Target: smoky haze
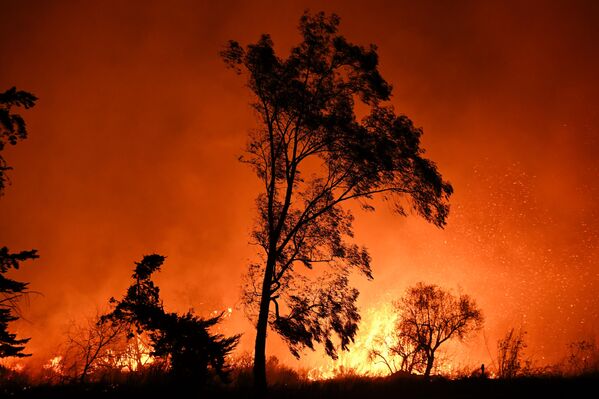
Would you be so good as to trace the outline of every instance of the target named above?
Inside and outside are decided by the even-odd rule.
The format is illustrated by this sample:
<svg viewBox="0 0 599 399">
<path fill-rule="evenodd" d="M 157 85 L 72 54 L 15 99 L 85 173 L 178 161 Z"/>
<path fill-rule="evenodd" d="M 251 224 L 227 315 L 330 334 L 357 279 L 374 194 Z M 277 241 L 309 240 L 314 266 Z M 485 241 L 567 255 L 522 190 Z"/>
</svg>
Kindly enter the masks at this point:
<svg viewBox="0 0 599 399">
<path fill-rule="evenodd" d="M 382 2 L 317 2 L 154 2 L 0 1 L 3 19 L 0 29 L 0 91 L 15 86 L 39 96 L 37 107 L 25 112 L 30 138 L 5 152 L 12 184 L 0 200 L 0 242 L 14 250 L 38 248 L 41 259 L 24 264 L 17 276 L 43 295 L 33 295 L 23 309 L 24 320 L 15 325 L 20 335 L 33 337 L 27 349 L 43 362 L 62 340 L 66 323 L 107 304 L 108 297 L 123 295 L 135 262 L 154 251 L 168 257 L 157 280 L 167 307 L 183 311 L 191 307 L 201 314 L 231 307 L 234 312 L 224 327 L 228 333 L 244 332 L 240 350 L 251 350 L 254 332 L 239 306 L 241 277 L 257 249 L 247 243 L 254 216 L 254 200 L 260 188 L 250 169 L 236 161 L 256 120 L 248 104 L 252 100 L 241 79 L 225 68 L 217 53 L 229 38 L 249 43 L 269 32 L 283 55 L 299 38 L 296 21 L 304 10 L 335 12 L 342 18 L 340 30 L 351 42 L 378 45 L 382 75 L 394 86 L 393 106 L 424 128 L 423 146 L 455 189 L 448 226 L 441 231 L 413 216 L 394 216 L 386 204 L 379 202 L 375 213 L 356 212 L 356 241 L 371 249 L 375 281 L 359 281 L 361 309 L 366 310 L 397 297 L 412 283 L 425 281 L 464 291 L 476 298 L 486 317 L 485 334 L 469 344 L 462 362 L 488 362 L 483 337 L 494 350 L 494 342 L 508 327 L 525 325 L 536 361 L 553 361 L 563 354 L 567 342 L 595 335 L 599 326 L 598 300 L 599 176 L 596 157 L 599 147 L 598 2 Z M 292 361 L 280 341 L 269 340 L 268 352 Z M 318 365 L 320 353 L 293 365 Z"/>
</svg>

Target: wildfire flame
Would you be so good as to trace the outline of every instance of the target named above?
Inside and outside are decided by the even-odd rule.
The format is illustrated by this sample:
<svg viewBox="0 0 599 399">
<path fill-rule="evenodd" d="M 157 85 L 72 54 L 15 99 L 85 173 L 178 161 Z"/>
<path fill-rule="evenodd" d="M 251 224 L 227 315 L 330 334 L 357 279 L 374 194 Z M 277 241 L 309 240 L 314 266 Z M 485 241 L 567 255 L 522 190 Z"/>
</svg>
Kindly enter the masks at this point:
<svg viewBox="0 0 599 399">
<path fill-rule="evenodd" d="M 131 372 L 154 362 L 155 358 L 151 354 L 151 347 L 140 338 L 136 336 L 132 341 L 127 343 L 126 347 L 119 349 L 109 349 L 104 352 L 103 355 L 97 358 L 90 370 L 96 370 L 103 367 L 108 367 L 114 370 L 119 370 L 123 372 Z M 41 368 L 56 375 L 64 377 L 70 374 L 69 360 L 59 355 L 48 360 Z"/>
<path fill-rule="evenodd" d="M 228 307 L 225 311 L 219 310 L 214 310 L 211 312 L 211 316 L 216 316 L 222 313 L 223 313 L 223 319 L 231 318 L 233 310 L 231 307 Z"/>
<path fill-rule="evenodd" d="M 398 314 L 391 301 L 386 301 L 376 305 L 363 312 L 355 342 L 350 346 L 349 351 L 341 351 L 337 360 L 329 360 L 325 363 L 308 371 L 308 380 L 321 380 L 330 379 L 346 375 L 371 376 L 387 376 L 400 370 L 400 359 L 389 350 L 395 345 L 394 331 L 396 326 Z M 443 351 L 439 350 L 433 372 L 451 378 L 466 374 L 474 374 L 481 371 L 476 367 L 470 367 L 466 365 L 460 367 L 455 358 L 447 355 L 446 351 L 452 348 L 454 352 L 458 347 L 459 342 L 448 342 Z M 493 370 L 488 370 L 486 376 L 490 378 L 496 378 Z"/>
<path fill-rule="evenodd" d="M 5 368 L 16 372 L 20 372 L 24 369 L 24 365 L 18 362 L 13 359 L 1 359 L 0 362 L 0 366 Z"/>
<path fill-rule="evenodd" d="M 89 371 L 99 370 L 103 368 L 125 372 L 134 372 L 141 369 L 146 366 L 155 362 L 156 358 L 151 355 L 152 349 L 147 337 L 143 334 L 136 334 L 122 344 L 118 342 L 102 352 L 100 356 L 94 360 L 94 364 L 90 367 Z M 62 377 L 72 373 L 70 365 L 74 359 L 67 359 L 62 356 L 55 356 L 47 361 L 47 363 L 43 365 L 43 369 Z M 224 312 L 217 310 L 210 312 L 210 316 L 216 316 L 223 313 L 223 318 L 231 318 L 233 311 L 232 307 L 228 307 Z M 22 369 L 23 365 L 7 364 L 6 367 L 18 371 Z M 80 360 L 75 359 L 76 362 Z"/>
<path fill-rule="evenodd" d="M 141 368 L 154 362 L 155 358 L 151 354 L 151 346 L 138 336 L 136 335 L 127 345 L 125 349 L 122 353 L 113 353 L 112 351 L 108 351 L 104 359 L 100 360 L 107 360 L 110 358 L 116 359 L 114 363 L 114 368 L 119 369 L 124 372 L 131 372 L 136 371 Z"/>
<path fill-rule="evenodd" d="M 348 374 L 376 376 L 382 376 L 390 374 L 388 367 L 381 361 L 371 358 L 371 351 L 378 348 L 385 357 L 390 358 L 386 343 L 390 344 L 397 318 L 397 314 L 391 303 L 384 303 L 378 306 L 373 307 L 363 313 L 358 333 L 354 343 L 349 350 L 340 352 L 337 360 L 331 360 L 324 365 L 309 370 L 307 379 L 314 380 L 329 379 Z"/>
<path fill-rule="evenodd" d="M 50 359 L 49 359 L 47 363 L 42 366 L 44 370 L 47 370 L 55 373 L 58 375 L 62 375 L 64 374 L 63 365 L 63 357 L 61 356 L 56 356 Z"/>
</svg>

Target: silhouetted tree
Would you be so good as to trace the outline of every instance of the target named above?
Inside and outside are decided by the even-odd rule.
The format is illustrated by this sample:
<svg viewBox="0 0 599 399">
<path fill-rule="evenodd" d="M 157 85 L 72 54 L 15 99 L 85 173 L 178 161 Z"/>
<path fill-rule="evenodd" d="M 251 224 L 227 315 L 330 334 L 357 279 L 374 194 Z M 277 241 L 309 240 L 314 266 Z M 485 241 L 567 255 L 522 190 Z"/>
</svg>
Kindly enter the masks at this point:
<svg viewBox="0 0 599 399">
<path fill-rule="evenodd" d="M 335 359 L 339 347 L 345 350 L 355 337 L 359 316 L 355 303 L 358 293 L 348 285 L 348 276 L 351 270 L 358 270 L 371 279 L 370 257 L 366 249 L 351 243 L 353 215 L 340 205 L 352 199 L 358 200 L 365 209 L 374 209 L 369 202 L 376 193 L 393 202 L 398 214 L 405 214 L 408 205 L 428 221 L 440 227 L 444 226 L 449 209 L 448 200 L 453 188 L 440 175 L 434 163 L 423 157 L 424 150 L 420 146 L 421 129 L 415 127 L 408 117 L 396 114 L 391 106 L 382 106 L 380 102 L 390 99 L 391 87 L 378 72 L 378 58 L 375 46 L 365 47 L 354 45 L 338 34 L 339 16 L 305 13 L 300 20 L 299 29 L 303 39 L 286 58 L 277 57 L 270 35 L 263 35 L 257 43 L 244 47 L 231 40 L 221 56 L 234 71 L 246 73 L 248 86 L 255 96 L 253 104 L 261 125 L 250 133 L 246 153 L 241 159 L 252 167 L 262 184 L 263 191 L 257 198 L 258 217 L 252 234 L 254 240 L 262 249 L 260 261 L 250 267 L 245 300 L 257 316 L 254 375 L 257 389 L 266 390 L 265 359 L 266 332 L 269 325 L 285 339 L 296 357 L 301 349 L 322 342 L 328 355 Z M 308 280 L 308 270 L 319 264 L 330 265 L 328 275 L 319 274 L 319 282 L 314 285 Z M 366 115 L 360 122 L 355 112 L 356 102 L 363 104 Z M 333 343 L 334 335 L 340 341 L 338 346 Z"/>
<path fill-rule="evenodd" d="M 153 273 L 160 270 L 165 258 L 160 255 L 150 255 L 145 257 L 136 266 L 133 276 L 134 283 L 128 288 L 126 295 L 120 302 L 111 297 L 111 301 L 115 306 L 114 310 L 102 318 L 102 323 L 108 320 L 132 326 L 139 333 L 146 332 L 149 336 L 153 355 L 167 360 L 173 375 L 177 378 L 187 380 L 194 379 L 199 382 L 205 380 L 211 370 L 222 379 L 226 380 L 228 372 L 226 357 L 236 346 L 240 336 L 225 337 L 221 334 L 213 334 L 208 331 L 222 320 L 223 313 L 208 319 L 195 316 L 191 311 L 181 315 L 165 312 L 159 296 L 159 288 L 155 286 L 151 278 Z"/>
<path fill-rule="evenodd" d="M 497 347 L 498 378 L 514 378 L 523 370 L 523 353 L 527 345 L 525 341 L 526 332 L 521 328 L 517 331 L 513 328 L 508 331 L 504 337 L 498 340 Z"/>
<path fill-rule="evenodd" d="M 395 304 L 397 309 L 400 313 L 396 327 L 396 334 L 398 339 L 408 341 L 417 351 L 421 353 L 426 361 L 424 376 L 428 378 L 434 365 L 436 352 L 443 343 L 455 337 L 462 339 L 471 332 L 480 328 L 483 322 L 483 317 L 481 312 L 477 307 L 474 300 L 467 295 L 462 294 L 457 297 L 436 285 L 420 283 L 408 289 L 405 296 Z"/>
<path fill-rule="evenodd" d="M 14 87 L 0 94 L 0 196 L 2 195 L 7 181 L 6 172 L 12 168 L 8 166 L 1 152 L 5 148 L 7 144 L 16 145 L 18 141 L 27 138 L 26 124 L 22 116 L 13 112 L 13 107 L 22 107 L 26 109 L 33 107 L 37 98 L 30 93 L 23 91 L 18 91 Z"/>
<path fill-rule="evenodd" d="M 23 353 L 25 346 L 29 339 L 17 339 L 15 334 L 8 332 L 8 324 L 18 319 L 18 303 L 21 298 L 28 293 L 28 283 L 16 281 L 4 275 L 11 269 L 18 269 L 22 261 L 38 258 L 36 250 L 23 251 L 16 253 L 11 253 L 7 247 L 0 247 L 0 358 L 7 357 L 17 357 L 30 356 Z M 2 196 L 7 182 L 6 172 L 12 168 L 7 165 L 2 153 L 7 144 L 15 145 L 18 141 L 27 138 L 27 133 L 25 121 L 20 115 L 13 112 L 13 107 L 23 107 L 27 109 L 35 105 L 36 97 L 26 91 L 17 91 L 14 87 L 0 94 L 0 196 Z"/>
<path fill-rule="evenodd" d="M 8 324 L 13 321 L 18 320 L 19 316 L 18 304 L 20 299 L 28 293 L 28 287 L 29 283 L 17 281 L 4 275 L 11 269 L 18 269 L 20 262 L 30 259 L 34 259 L 38 257 L 36 250 L 24 251 L 17 253 L 10 253 L 7 247 L 2 247 L 0 250 L 0 358 L 9 357 L 19 357 L 30 356 L 30 354 L 24 354 L 25 345 L 29 340 L 29 338 L 17 339 L 15 334 L 8 332 Z"/>
</svg>

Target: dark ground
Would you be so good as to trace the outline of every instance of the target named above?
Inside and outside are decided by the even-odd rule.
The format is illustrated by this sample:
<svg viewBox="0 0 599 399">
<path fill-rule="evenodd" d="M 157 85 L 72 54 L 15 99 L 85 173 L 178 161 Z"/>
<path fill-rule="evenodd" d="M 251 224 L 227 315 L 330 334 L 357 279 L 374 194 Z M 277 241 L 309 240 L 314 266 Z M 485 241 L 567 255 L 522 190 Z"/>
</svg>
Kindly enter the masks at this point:
<svg viewBox="0 0 599 399">
<path fill-rule="evenodd" d="M 435 379 L 427 382 L 420 379 L 347 377 L 329 381 L 311 382 L 291 387 L 287 386 L 273 386 L 270 390 L 266 398 L 325 398 L 329 399 L 376 398 L 431 398 L 463 399 L 472 398 L 596 398 L 599 393 L 599 374 L 574 378 L 552 377 L 532 377 L 509 380 L 494 380 L 475 378 L 456 380 Z M 160 397 L 169 398 L 255 398 L 250 388 L 232 386 L 218 387 L 210 387 L 202 389 L 187 387 L 177 384 L 128 384 L 114 385 L 104 384 L 39 385 L 31 387 L 14 386 L 3 386 L 0 390 L 0 397 L 27 398 L 155 398 Z"/>
</svg>

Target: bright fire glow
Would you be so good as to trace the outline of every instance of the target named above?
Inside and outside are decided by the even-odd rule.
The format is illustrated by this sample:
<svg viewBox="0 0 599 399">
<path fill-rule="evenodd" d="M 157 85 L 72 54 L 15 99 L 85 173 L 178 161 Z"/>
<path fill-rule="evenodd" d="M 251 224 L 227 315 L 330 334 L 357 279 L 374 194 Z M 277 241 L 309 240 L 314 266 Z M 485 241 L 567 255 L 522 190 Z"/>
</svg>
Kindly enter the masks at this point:
<svg viewBox="0 0 599 399">
<path fill-rule="evenodd" d="M 47 362 L 47 363 L 43 365 L 43 369 L 51 371 L 57 374 L 58 375 L 63 375 L 63 361 L 62 363 L 63 357 L 61 356 L 56 356 L 52 358 Z"/>
<path fill-rule="evenodd" d="M 362 317 L 355 342 L 349 347 L 349 351 L 338 351 L 339 358 L 335 360 L 328 360 L 323 364 L 308 371 L 308 379 L 313 380 L 331 379 L 345 375 L 376 376 L 386 376 L 400 371 L 400 360 L 397 355 L 393 355 L 390 350 L 395 344 L 394 332 L 398 314 L 390 300 L 385 302 L 381 302 L 367 310 L 362 311 Z M 464 374 L 468 375 L 480 372 L 476 366 L 461 365 L 460 359 L 448 354 L 457 350 L 461 344 L 456 341 L 448 341 L 444 347 L 439 348 L 436 354 L 436 360 L 432 372 L 435 374 L 453 378 Z M 494 379 L 495 375 L 491 370 L 487 370 L 487 377 Z M 373 355 L 373 348 L 377 351 L 379 355 Z M 412 372 L 416 374 L 421 374 L 417 371 Z"/>
<path fill-rule="evenodd" d="M 145 336 L 136 334 L 123 346 L 116 346 L 106 350 L 103 355 L 98 357 L 90 369 L 90 371 L 103 367 L 108 367 L 114 370 L 119 370 L 123 372 L 134 372 L 148 365 L 153 363 L 156 359 L 151 355 L 152 349 Z M 61 356 L 55 356 L 43 365 L 43 369 L 50 371 L 60 376 L 64 376 L 69 373 L 65 370 L 70 368 L 64 364 L 70 362 Z M 210 311 L 210 316 L 214 317 L 222 313 L 224 319 L 230 318 L 233 312 L 233 308 L 229 307 L 223 312 L 219 310 Z M 6 367 L 16 371 L 23 369 L 23 365 L 6 363 Z"/>
<path fill-rule="evenodd" d="M 6 359 L 6 358 L 0 360 L 0 366 L 5 368 L 16 372 L 20 372 L 24 369 L 24 365 L 23 364 L 18 362 L 14 359 Z"/>
<path fill-rule="evenodd" d="M 384 303 L 363 312 L 359 330 L 355 341 L 348 351 L 339 351 L 339 359 L 330 361 L 325 364 L 313 369 L 308 372 L 308 379 L 313 380 L 329 379 L 346 374 L 351 374 L 375 376 L 382 376 L 390 374 L 388 367 L 378 359 L 370 359 L 370 353 L 372 349 L 379 349 L 384 357 L 392 361 L 387 348 L 391 344 L 397 315 L 391 303 Z"/>
<path fill-rule="evenodd" d="M 155 359 L 151 354 L 151 347 L 138 336 L 136 335 L 127 345 L 123 353 L 116 354 L 109 350 L 105 357 L 107 361 L 114 356 L 116 359 L 114 367 L 124 372 L 135 371 L 149 364 L 153 363 Z"/>
</svg>

